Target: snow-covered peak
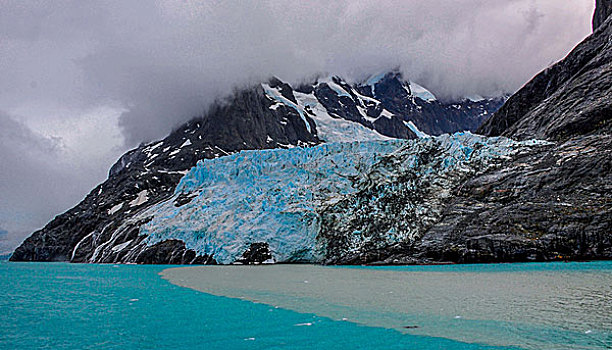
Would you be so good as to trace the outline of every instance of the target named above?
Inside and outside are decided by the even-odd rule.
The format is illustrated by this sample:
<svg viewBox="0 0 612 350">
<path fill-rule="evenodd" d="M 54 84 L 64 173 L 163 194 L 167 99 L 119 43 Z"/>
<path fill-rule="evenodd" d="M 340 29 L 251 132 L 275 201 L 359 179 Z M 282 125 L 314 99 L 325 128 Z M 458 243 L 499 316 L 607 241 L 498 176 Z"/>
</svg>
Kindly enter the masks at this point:
<svg viewBox="0 0 612 350">
<path fill-rule="evenodd" d="M 435 95 L 428 90 L 422 86 L 414 82 L 410 81 L 409 84 L 411 92 L 413 96 L 429 102 L 436 101 L 437 99 Z"/>
<path fill-rule="evenodd" d="M 353 97 L 340 85 L 334 81 L 334 77 L 330 76 L 319 80 L 318 83 L 321 84 L 323 83 L 326 84 L 334 91 L 339 95 L 337 96 L 345 96 L 351 98 Z M 339 77 L 335 79 L 339 80 Z"/>
<path fill-rule="evenodd" d="M 465 97 L 465 99 L 466 99 L 473 102 L 480 102 L 485 100 L 485 98 L 477 94 L 473 94 L 475 95 L 470 95 Z"/>
</svg>

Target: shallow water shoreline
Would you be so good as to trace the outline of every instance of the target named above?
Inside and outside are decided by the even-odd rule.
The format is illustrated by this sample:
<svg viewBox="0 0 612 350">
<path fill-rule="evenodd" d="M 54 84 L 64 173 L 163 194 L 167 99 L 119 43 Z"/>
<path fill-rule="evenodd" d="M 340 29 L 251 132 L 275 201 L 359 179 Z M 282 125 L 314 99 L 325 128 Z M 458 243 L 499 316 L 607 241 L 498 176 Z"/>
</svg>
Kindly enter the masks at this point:
<svg viewBox="0 0 612 350">
<path fill-rule="evenodd" d="M 214 295 L 240 299 L 286 309 L 374 327 L 388 328 L 404 333 L 446 338 L 469 343 L 481 343 L 497 346 L 516 346 L 529 349 L 604 349 L 611 344 L 603 343 L 612 336 L 612 322 L 607 315 L 612 314 L 612 261 L 581 263 L 538 263 L 381 266 L 259 265 L 179 267 L 162 270 L 159 275 L 174 284 Z"/>
</svg>

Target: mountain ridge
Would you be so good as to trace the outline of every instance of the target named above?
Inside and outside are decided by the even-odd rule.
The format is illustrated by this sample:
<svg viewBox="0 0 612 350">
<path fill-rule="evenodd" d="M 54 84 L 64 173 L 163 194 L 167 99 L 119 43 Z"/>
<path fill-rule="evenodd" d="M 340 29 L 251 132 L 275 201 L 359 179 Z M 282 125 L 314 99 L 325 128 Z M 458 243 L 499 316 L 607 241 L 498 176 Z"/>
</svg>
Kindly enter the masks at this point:
<svg viewBox="0 0 612 350">
<path fill-rule="evenodd" d="M 463 101 L 454 105 L 445 105 L 436 101 L 427 101 L 411 94 L 409 86 L 396 71 L 380 76 L 379 81 L 366 85 L 351 85 L 336 77 L 325 78 L 310 86 L 301 86 L 295 89 L 275 78 L 266 83 L 238 91 L 221 103 L 214 104 L 204 118 L 197 118 L 178 127 L 163 140 L 144 144 L 124 154 L 109 170 L 109 178 L 90 192 L 81 203 L 55 218 L 43 228 L 26 239 L 15 251 L 11 260 L 71 261 L 78 262 L 88 261 L 97 246 L 109 240 L 114 232 L 130 217 L 150 206 L 168 198 L 185 173 L 201 159 L 213 159 L 249 149 L 286 148 L 317 145 L 324 141 L 335 141 L 401 138 L 409 139 L 424 135 L 415 124 L 433 133 L 449 128 L 458 128 L 462 120 L 487 117 L 503 100 Z M 199 263 L 210 262 L 209 257 L 198 256 L 195 252 L 185 248 L 184 242 L 169 240 L 145 249 L 134 262 L 147 263 Z M 427 124 L 413 118 L 422 106 L 451 111 L 442 127 Z M 123 241 L 139 240 L 137 224 L 129 230 L 124 230 Z M 461 117 L 455 124 L 447 122 L 455 116 Z M 377 100 L 375 96 L 388 96 L 386 102 Z M 375 95 L 375 87 L 379 88 L 379 95 Z M 411 114 L 397 115 L 408 110 Z M 478 121 L 465 127 L 473 127 Z"/>
<path fill-rule="evenodd" d="M 143 145 L 127 153 L 111 169 L 108 180 L 94 189 L 85 200 L 30 236 L 11 256 L 12 261 L 28 260 L 119 263 L 213 264 L 225 263 L 310 262 L 330 264 L 406 264 L 448 262 L 465 263 L 600 259 L 612 259 L 612 100 L 612 20 L 609 16 L 611 0 L 598 0 L 593 22 L 595 31 L 562 60 L 534 77 L 485 122 L 500 101 L 465 101 L 443 104 L 423 88 L 405 81 L 395 72 L 374 76 L 365 82 L 351 85 L 336 76 L 295 88 L 277 79 L 237 93 L 235 102 L 214 106 L 206 119 L 197 119 L 181 126 L 163 140 Z M 457 131 L 458 125 L 470 131 L 479 126 L 477 135 Z"/>
</svg>

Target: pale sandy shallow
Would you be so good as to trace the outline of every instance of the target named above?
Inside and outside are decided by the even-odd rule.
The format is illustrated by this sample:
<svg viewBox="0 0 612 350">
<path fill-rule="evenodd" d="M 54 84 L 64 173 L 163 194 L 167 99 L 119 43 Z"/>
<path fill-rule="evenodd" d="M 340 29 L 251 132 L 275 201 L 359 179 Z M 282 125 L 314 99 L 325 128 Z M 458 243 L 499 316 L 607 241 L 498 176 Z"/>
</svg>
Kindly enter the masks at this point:
<svg viewBox="0 0 612 350">
<path fill-rule="evenodd" d="M 612 336 L 612 272 L 582 271 L 464 272 L 367 269 L 327 267 L 307 265 L 275 265 L 271 266 L 208 266 L 173 268 L 162 271 L 161 275 L 172 283 L 214 295 L 242 299 L 300 312 L 377 327 L 390 328 L 409 333 L 449 338 L 462 341 L 540 349 L 561 349 L 565 348 L 588 349 L 606 348 Z M 419 326 L 415 329 L 406 329 L 405 326 Z M 577 342 L 583 345 L 568 345 Z"/>
</svg>

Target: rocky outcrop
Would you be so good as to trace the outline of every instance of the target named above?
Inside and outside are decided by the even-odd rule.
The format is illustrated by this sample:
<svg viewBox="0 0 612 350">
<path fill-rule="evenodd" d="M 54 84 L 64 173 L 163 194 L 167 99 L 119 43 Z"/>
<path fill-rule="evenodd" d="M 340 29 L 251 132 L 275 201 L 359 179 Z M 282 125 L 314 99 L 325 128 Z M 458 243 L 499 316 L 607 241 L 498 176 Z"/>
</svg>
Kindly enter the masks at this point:
<svg viewBox="0 0 612 350">
<path fill-rule="evenodd" d="M 610 133 L 612 113 L 612 20 L 609 19 L 592 35 L 579 44 L 565 59 L 543 71 L 510 98 L 507 103 L 478 129 L 478 133 L 489 136 L 496 136 L 500 135 L 520 139 L 537 138 L 542 139 L 565 140 L 573 136 L 597 133 Z"/>
<path fill-rule="evenodd" d="M 442 211 L 440 219 L 422 234 L 418 240 L 389 251 L 376 259 L 368 259 L 368 263 L 376 262 L 390 264 L 445 262 L 467 263 L 566 260 L 612 259 L 612 138 L 606 135 L 594 135 L 577 138 L 557 145 L 541 146 L 519 156 L 499 168 L 471 178 L 454 189 L 454 194 Z"/>
<path fill-rule="evenodd" d="M 612 0 L 596 0 L 596 7 L 593 19 L 593 31 L 596 31 L 605 21 L 612 13 Z"/>
</svg>

